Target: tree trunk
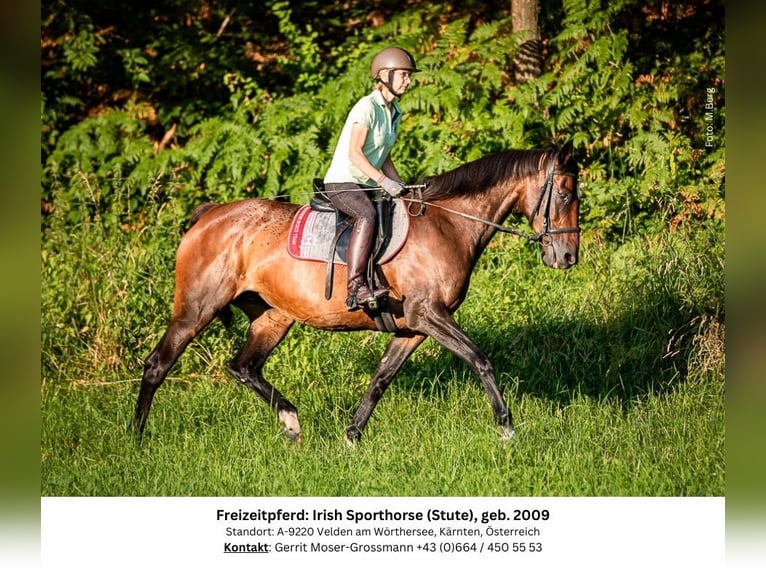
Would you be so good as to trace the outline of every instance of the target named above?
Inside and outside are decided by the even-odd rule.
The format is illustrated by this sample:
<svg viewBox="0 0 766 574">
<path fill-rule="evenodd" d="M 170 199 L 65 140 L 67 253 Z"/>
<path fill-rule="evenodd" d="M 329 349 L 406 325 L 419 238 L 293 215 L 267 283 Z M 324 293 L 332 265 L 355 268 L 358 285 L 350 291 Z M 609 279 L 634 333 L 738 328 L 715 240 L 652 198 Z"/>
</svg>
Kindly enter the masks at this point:
<svg viewBox="0 0 766 574">
<path fill-rule="evenodd" d="M 517 83 L 522 83 L 541 76 L 542 70 L 542 46 L 538 23 L 539 0 L 510 0 L 513 32 L 518 35 L 519 49 L 514 58 L 514 76 Z"/>
</svg>

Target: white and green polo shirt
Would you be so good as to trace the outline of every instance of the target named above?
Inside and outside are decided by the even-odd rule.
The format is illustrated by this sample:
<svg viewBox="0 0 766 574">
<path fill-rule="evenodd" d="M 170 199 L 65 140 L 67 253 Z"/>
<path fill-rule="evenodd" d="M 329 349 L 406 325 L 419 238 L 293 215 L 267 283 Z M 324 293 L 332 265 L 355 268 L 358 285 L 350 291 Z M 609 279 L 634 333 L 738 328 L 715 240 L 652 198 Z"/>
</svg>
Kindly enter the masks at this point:
<svg viewBox="0 0 766 574">
<path fill-rule="evenodd" d="M 363 148 L 363 152 L 373 166 L 380 170 L 384 161 L 389 154 L 395 142 L 401 118 L 401 111 L 395 100 L 389 110 L 380 91 L 375 90 L 356 103 L 349 113 L 337 143 L 331 164 L 324 178 L 324 183 L 356 182 L 363 185 L 376 186 L 376 182 L 362 173 L 349 159 L 349 151 L 352 126 L 357 123 L 369 129 Z"/>
</svg>

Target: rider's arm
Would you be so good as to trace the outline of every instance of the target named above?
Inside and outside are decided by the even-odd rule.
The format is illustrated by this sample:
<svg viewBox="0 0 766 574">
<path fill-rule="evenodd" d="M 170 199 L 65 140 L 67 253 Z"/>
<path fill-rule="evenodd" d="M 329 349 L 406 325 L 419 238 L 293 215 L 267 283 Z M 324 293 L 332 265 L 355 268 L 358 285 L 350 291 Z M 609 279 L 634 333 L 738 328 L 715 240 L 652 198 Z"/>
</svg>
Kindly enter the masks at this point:
<svg viewBox="0 0 766 574">
<path fill-rule="evenodd" d="M 391 179 L 399 182 L 403 181 L 398 172 L 389 154 L 386 158 L 382 166 L 382 170 L 383 174 Z"/>
<path fill-rule="evenodd" d="M 382 175 L 390 175 L 386 171 L 387 164 L 393 169 L 393 165 L 388 157 L 384 163 L 382 171 L 376 168 L 371 164 L 363 152 L 363 147 L 366 141 L 368 130 L 365 126 L 357 123 L 351 127 L 351 133 L 349 149 L 349 159 L 363 174 L 377 182 L 380 180 Z M 397 173 L 394 167 L 393 172 Z"/>
</svg>

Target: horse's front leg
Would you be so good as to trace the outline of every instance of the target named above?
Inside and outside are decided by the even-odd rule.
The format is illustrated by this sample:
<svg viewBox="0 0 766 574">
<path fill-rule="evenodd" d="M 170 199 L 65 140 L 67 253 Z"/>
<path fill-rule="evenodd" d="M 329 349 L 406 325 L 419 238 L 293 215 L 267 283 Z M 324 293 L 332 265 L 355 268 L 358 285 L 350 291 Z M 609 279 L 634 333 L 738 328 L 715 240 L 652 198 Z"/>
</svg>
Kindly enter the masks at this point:
<svg viewBox="0 0 766 574">
<path fill-rule="evenodd" d="M 500 426 L 504 439 L 511 439 L 514 435 L 511 412 L 508 408 L 497 385 L 494 368 L 490 360 L 459 326 L 446 308 L 440 305 L 424 305 L 408 313 L 408 325 L 414 329 L 427 334 L 448 350 L 467 363 L 472 370 L 479 376 L 487 393 L 496 422 Z"/>
<path fill-rule="evenodd" d="M 359 407 L 346 430 L 346 442 L 353 447 L 360 439 L 363 431 L 369 420 L 374 409 L 390 383 L 406 360 L 425 339 L 424 335 L 404 334 L 397 334 L 389 343 L 378 367 L 372 378 L 367 391 Z"/>
</svg>

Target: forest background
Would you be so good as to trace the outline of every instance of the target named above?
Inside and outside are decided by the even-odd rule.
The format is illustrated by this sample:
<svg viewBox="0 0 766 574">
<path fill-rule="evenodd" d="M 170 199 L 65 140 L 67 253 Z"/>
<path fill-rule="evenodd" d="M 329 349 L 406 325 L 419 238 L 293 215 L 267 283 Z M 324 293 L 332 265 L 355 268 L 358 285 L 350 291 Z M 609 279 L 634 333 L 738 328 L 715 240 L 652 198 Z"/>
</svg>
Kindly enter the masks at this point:
<svg viewBox="0 0 766 574">
<path fill-rule="evenodd" d="M 410 181 L 501 149 L 542 147 L 572 139 L 583 163 L 583 219 L 605 240 L 619 240 L 644 230 L 722 224 L 724 217 L 724 152 L 725 124 L 723 1 L 706 0 L 678 3 L 619 0 L 605 4 L 583 0 L 539 3 L 544 70 L 538 79 L 519 85 L 514 81 L 513 64 L 519 41 L 511 31 L 510 2 L 354 2 L 343 3 L 303 2 L 112 2 L 99 6 L 91 2 L 42 2 L 41 209 L 77 221 L 101 209 L 136 229 L 145 222 L 148 206 L 172 197 L 176 208 L 187 214 L 199 201 L 281 196 L 304 202 L 310 194 L 310 180 L 325 170 L 341 123 L 351 103 L 369 90 L 368 61 L 376 50 L 393 42 L 412 51 L 423 71 L 402 104 L 407 116 L 395 154 Z M 84 187 L 99 190 L 85 205 L 75 199 Z"/>
</svg>

